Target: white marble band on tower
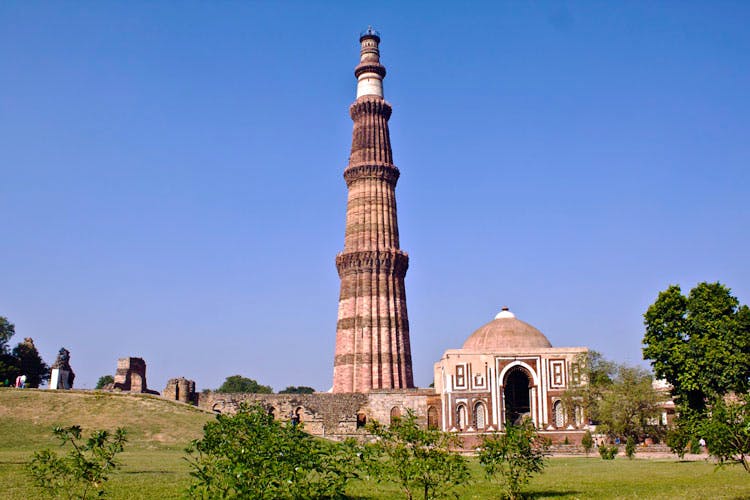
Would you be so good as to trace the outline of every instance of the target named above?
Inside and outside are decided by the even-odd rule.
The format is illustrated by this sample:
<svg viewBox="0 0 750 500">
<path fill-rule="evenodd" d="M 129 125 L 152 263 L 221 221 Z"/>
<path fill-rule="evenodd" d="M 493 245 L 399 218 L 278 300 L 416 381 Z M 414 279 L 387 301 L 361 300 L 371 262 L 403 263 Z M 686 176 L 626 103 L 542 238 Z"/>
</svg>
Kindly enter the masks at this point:
<svg viewBox="0 0 750 500">
<path fill-rule="evenodd" d="M 383 79 L 385 75 L 385 68 L 379 63 L 379 46 L 380 38 L 378 33 L 371 26 L 360 35 L 361 51 L 360 63 L 355 71 L 358 80 L 357 87 L 357 98 L 366 95 L 375 95 L 383 98 Z"/>
</svg>

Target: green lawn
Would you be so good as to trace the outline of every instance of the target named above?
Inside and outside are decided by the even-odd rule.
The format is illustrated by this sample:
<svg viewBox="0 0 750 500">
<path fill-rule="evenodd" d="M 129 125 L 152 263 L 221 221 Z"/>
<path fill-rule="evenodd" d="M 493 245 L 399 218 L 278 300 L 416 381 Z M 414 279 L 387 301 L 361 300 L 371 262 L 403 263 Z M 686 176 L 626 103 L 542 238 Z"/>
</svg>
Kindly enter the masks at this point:
<svg viewBox="0 0 750 500">
<path fill-rule="evenodd" d="M 112 475 L 109 484 L 109 497 L 116 499 L 181 498 L 190 481 L 188 464 L 184 459 L 184 448 L 190 440 L 200 436 L 202 427 L 212 416 L 192 408 L 151 397 L 1 389 L 0 394 L 0 498 L 12 500 L 39 498 L 40 494 L 30 483 L 24 467 L 34 449 L 56 446 L 50 434 L 51 426 L 78 423 L 88 429 L 124 426 L 130 430 L 131 441 L 120 456 L 121 469 Z M 718 469 L 711 463 L 640 459 L 630 461 L 621 457 L 613 461 L 592 458 L 552 458 L 544 474 L 535 478 L 526 490 L 534 498 L 657 498 L 672 499 L 711 498 L 750 499 L 750 474 L 735 466 Z M 402 497 L 395 486 L 371 481 L 357 481 L 350 486 L 349 492 L 355 499 L 393 499 Z M 473 481 L 460 492 L 460 498 L 473 499 L 498 498 L 496 487 L 485 480 L 477 463 L 472 461 Z"/>
</svg>

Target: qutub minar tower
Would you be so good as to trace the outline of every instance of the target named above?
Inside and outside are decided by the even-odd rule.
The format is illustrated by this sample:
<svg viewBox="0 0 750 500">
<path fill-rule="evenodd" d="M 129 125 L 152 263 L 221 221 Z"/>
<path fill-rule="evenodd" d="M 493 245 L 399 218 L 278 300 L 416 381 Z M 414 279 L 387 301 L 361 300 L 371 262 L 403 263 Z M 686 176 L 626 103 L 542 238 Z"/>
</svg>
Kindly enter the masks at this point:
<svg viewBox="0 0 750 500">
<path fill-rule="evenodd" d="M 404 280 L 408 266 L 408 255 L 400 250 L 395 195 L 395 187 L 400 173 L 393 163 L 388 124 L 392 109 L 383 96 L 383 79 L 387 72 L 379 60 L 379 33 L 369 27 L 360 37 L 361 51 L 360 63 L 354 68 L 357 79 L 357 97 L 349 110 L 354 123 L 351 151 L 348 165 L 344 172 L 348 195 L 344 251 L 336 256 L 336 264 L 341 281 L 334 366 L 333 393 L 365 392 L 381 389 L 413 388 L 413 378 Z"/>
</svg>

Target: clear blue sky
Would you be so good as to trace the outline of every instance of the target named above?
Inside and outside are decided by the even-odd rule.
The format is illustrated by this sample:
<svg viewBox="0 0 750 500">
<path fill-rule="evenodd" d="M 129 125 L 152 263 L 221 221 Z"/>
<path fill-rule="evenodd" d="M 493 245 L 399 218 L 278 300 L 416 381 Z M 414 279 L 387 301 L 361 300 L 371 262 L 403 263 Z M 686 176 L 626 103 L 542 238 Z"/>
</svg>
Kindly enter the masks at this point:
<svg viewBox="0 0 750 500">
<path fill-rule="evenodd" d="M 239 373 L 276 388 L 306 384 L 325 391 L 331 383 L 339 282 L 333 259 L 343 246 L 346 187 L 342 177 L 352 137 L 348 107 L 354 98 L 359 31 L 371 23 L 382 32 L 381 54 L 388 71 L 384 93 L 395 109 L 390 123 L 394 158 L 402 173 L 397 190 L 402 248 L 411 254 L 407 291 L 416 384 L 430 384 L 433 363 L 506 305 L 559 346 L 589 346 L 618 361 L 641 362 L 642 314 L 661 289 L 677 282 L 686 291 L 700 281 L 722 281 L 745 303 L 750 302 L 749 235 L 750 97 L 750 2 L 370 2 L 159 2 L 0 2 L 0 277 L 0 313 L 16 324 L 15 343 L 30 335 L 50 364 L 61 345 L 70 349 L 78 387 L 92 387 L 100 375 L 114 373 L 117 357 L 141 356 L 148 362 L 148 385 L 160 391 L 169 377 L 195 378 L 199 388 L 216 388 L 226 376 Z"/>
</svg>

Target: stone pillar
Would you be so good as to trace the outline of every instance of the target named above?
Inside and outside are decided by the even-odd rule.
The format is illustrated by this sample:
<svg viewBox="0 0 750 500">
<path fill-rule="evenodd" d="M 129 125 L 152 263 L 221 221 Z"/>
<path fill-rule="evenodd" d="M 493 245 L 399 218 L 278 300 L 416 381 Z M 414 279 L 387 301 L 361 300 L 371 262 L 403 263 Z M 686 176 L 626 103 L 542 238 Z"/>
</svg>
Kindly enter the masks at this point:
<svg viewBox="0 0 750 500">
<path fill-rule="evenodd" d="M 344 250 L 335 259 L 341 281 L 334 366 L 333 392 L 367 392 L 373 389 L 400 389 L 413 387 L 413 379 L 404 280 L 408 265 L 408 255 L 400 250 L 395 197 L 395 187 L 400 174 L 398 168 L 393 164 L 388 125 L 392 107 L 383 99 L 382 82 L 386 72 L 379 60 L 379 34 L 370 28 L 360 36 L 361 54 L 360 63 L 354 70 L 358 79 L 357 98 L 349 110 L 354 123 L 351 152 L 348 166 L 344 172 L 348 193 Z"/>
</svg>

